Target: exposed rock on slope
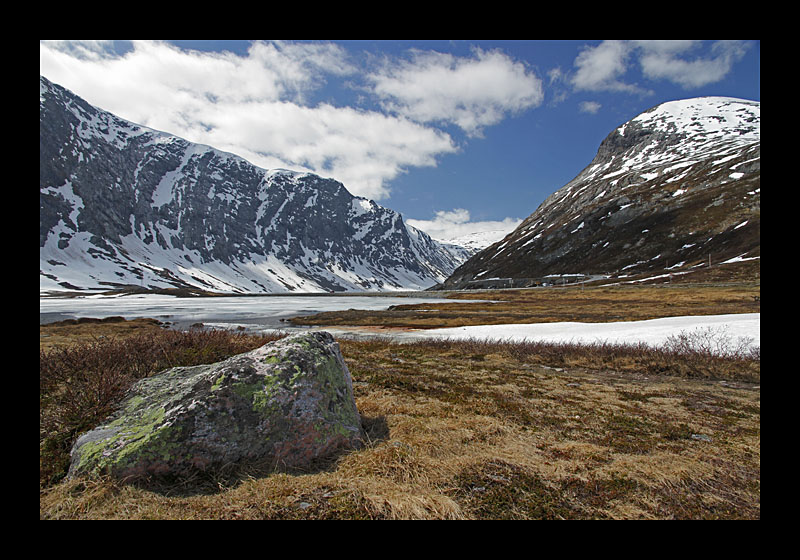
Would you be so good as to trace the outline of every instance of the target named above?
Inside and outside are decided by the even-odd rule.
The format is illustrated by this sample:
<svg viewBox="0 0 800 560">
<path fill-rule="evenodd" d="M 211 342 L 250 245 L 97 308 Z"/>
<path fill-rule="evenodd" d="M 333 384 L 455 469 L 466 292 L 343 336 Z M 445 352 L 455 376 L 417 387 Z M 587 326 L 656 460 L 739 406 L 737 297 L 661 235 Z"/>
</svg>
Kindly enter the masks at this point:
<svg viewBox="0 0 800 560">
<path fill-rule="evenodd" d="M 441 286 L 447 289 L 481 287 L 491 278 L 516 278 L 515 286 L 540 282 L 544 276 L 576 274 L 622 276 L 645 272 L 685 272 L 707 264 L 710 255 L 713 262 L 760 257 L 760 102 L 718 97 L 706 97 L 664 103 L 645 112 L 612 131 L 600 145 L 596 158 L 574 179 L 545 200 L 536 211 L 508 236 L 469 259 Z"/>
</svg>

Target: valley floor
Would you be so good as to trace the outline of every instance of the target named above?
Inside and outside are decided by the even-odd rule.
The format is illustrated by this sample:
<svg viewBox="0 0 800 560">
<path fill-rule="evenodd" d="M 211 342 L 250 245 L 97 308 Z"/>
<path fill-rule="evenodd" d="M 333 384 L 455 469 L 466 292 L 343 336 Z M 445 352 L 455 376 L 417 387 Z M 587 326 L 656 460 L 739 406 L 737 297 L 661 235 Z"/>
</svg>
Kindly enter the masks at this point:
<svg viewBox="0 0 800 560">
<path fill-rule="evenodd" d="M 40 482 L 40 519 L 760 519 L 760 358 L 752 353 L 726 357 L 675 349 L 669 352 L 604 345 L 427 340 L 398 344 L 385 339 L 354 340 L 343 337 L 339 343 L 354 380 L 355 397 L 369 439 L 366 445 L 308 472 L 251 473 L 238 479 L 210 480 L 199 486 L 149 489 L 126 486 L 108 480 Z M 639 321 L 657 308 L 676 310 L 675 316 L 760 313 L 759 285 L 686 288 L 684 292 L 655 288 L 590 292 L 589 288 L 494 294 L 493 299 L 522 313 L 543 313 L 549 298 L 551 319 L 602 314 Z M 137 329 L 157 338 L 166 333 L 157 323 L 139 322 Z M 428 314 L 452 313 L 436 304 Z M 53 333 L 58 326 L 40 326 L 40 333 Z M 422 317 L 424 310 L 395 310 Z M 404 313 L 387 314 L 396 321 Z"/>
</svg>

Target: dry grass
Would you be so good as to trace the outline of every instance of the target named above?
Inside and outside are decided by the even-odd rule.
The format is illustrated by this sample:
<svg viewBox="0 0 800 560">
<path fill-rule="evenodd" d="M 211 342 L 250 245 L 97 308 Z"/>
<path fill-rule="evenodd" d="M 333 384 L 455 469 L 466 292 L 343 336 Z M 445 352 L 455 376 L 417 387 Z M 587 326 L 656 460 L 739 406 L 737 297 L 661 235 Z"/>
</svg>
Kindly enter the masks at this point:
<svg viewBox="0 0 800 560">
<path fill-rule="evenodd" d="M 402 345 L 381 341 L 344 341 L 339 342 L 354 379 L 355 398 L 369 438 L 367 445 L 307 472 L 257 474 L 216 481 L 216 487 L 144 489 L 104 480 L 54 481 L 40 486 L 40 519 L 694 519 L 760 519 L 760 414 L 760 361 L 743 357 L 709 362 L 699 358 L 623 352 L 607 346 L 589 353 L 568 345 L 527 345 L 429 342 Z"/>
<path fill-rule="evenodd" d="M 69 319 L 40 326 L 40 349 L 47 350 L 58 347 L 66 347 L 78 343 L 90 343 L 105 339 L 124 337 L 140 334 L 157 332 L 162 329 L 162 325 L 157 319 L 143 318 L 127 320 L 122 317 L 109 317 L 104 319 L 85 318 L 79 319 Z"/>
<path fill-rule="evenodd" d="M 387 311 L 365 311 L 353 310 L 323 313 L 292 319 L 295 324 L 323 326 L 348 325 L 418 328 L 434 328 L 489 324 L 558 322 L 565 321 L 596 322 L 629 321 L 688 315 L 711 315 L 760 312 L 760 282 L 736 284 L 677 284 L 589 287 L 582 288 L 578 286 L 452 293 L 449 297 L 458 300 L 492 300 L 488 302 L 463 302 L 398 305 Z"/>
</svg>

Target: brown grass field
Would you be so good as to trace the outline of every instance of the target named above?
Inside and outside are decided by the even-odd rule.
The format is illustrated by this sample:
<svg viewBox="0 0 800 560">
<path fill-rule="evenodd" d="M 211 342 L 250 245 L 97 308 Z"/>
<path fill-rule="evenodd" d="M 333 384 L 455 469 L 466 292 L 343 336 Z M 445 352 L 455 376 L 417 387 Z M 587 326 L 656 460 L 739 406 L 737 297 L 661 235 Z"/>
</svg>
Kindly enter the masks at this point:
<svg viewBox="0 0 800 560">
<path fill-rule="evenodd" d="M 672 284 L 588 287 L 573 286 L 511 290 L 484 290 L 472 292 L 446 293 L 455 302 L 408 305 L 398 305 L 387 311 L 369 311 L 355 310 L 328 312 L 292 319 L 293 324 L 318 326 L 357 325 L 422 329 L 508 323 L 542 323 L 568 321 L 589 322 L 609 322 L 643 320 L 665 317 L 693 315 L 713 315 L 737 313 L 756 313 L 760 311 L 760 282 L 743 282 L 726 284 Z"/>
<path fill-rule="evenodd" d="M 153 321 L 117 323 L 115 332 L 97 330 L 112 327 L 112 323 L 40 326 L 40 519 L 760 519 L 760 355 L 744 354 L 726 358 L 671 348 L 656 350 L 637 347 L 483 343 L 474 341 L 397 344 L 387 340 L 339 341 L 353 379 L 357 405 L 368 437 L 366 445 L 303 472 L 245 472 L 232 476 L 212 476 L 170 487 L 136 487 L 107 480 L 64 480 L 69 449 L 78 435 L 101 421 L 131 381 L 170 366 L 219 360 L 265 343 L 269 338 L 217 332 L 166 331 Z M 478 314 L 491 321 L 626 320 L 670 315 L 751 312 L 760 310 L 759 284 L 681 287 L 675 286 L 535 290 L 461 295 L 501 301 L 494 304 L 457 303 L 358 315 L 356 324 L 432 326 L 423 317 L 432 314 L 435 325 L 476 324 Z"/>
<path fill-rule="evenodd" d="M 79 343 L 88 343 L 109 338 L 122 338 L 161 330 L 161 324 L 158 320 L 148 318 L 127 320 L 121 317 L 110 317 L 102 320 L 89 318 L 79 319 L 71 319 L 40 326 L 40 349 L 47 350 L 58 347 L 70 346 Z"/>
</svg>

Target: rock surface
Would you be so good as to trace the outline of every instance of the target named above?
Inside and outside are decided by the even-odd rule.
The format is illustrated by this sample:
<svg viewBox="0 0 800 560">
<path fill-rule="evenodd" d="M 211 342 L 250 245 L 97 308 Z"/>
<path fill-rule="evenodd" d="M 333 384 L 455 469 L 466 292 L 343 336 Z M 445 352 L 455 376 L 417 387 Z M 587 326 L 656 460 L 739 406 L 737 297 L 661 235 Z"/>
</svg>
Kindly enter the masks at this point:
<svg viewBox="0 0 800 560">
<path fill-rule="evenodd" d="M 158 477 L 178 478 L 244 466 L 267 468 L 301 467 L 344 450 L 360 447 L 363 433 L 353 394 L 351 376 L 336 342 L 326 331 L 291 336 L 214 364 L 173 368 L 139 381 L 132 387 L 115 415 L 108 422 L 79 437 L 71 452 L 70 477 L 104 474 L 129 481 Z"/>
</svg>

